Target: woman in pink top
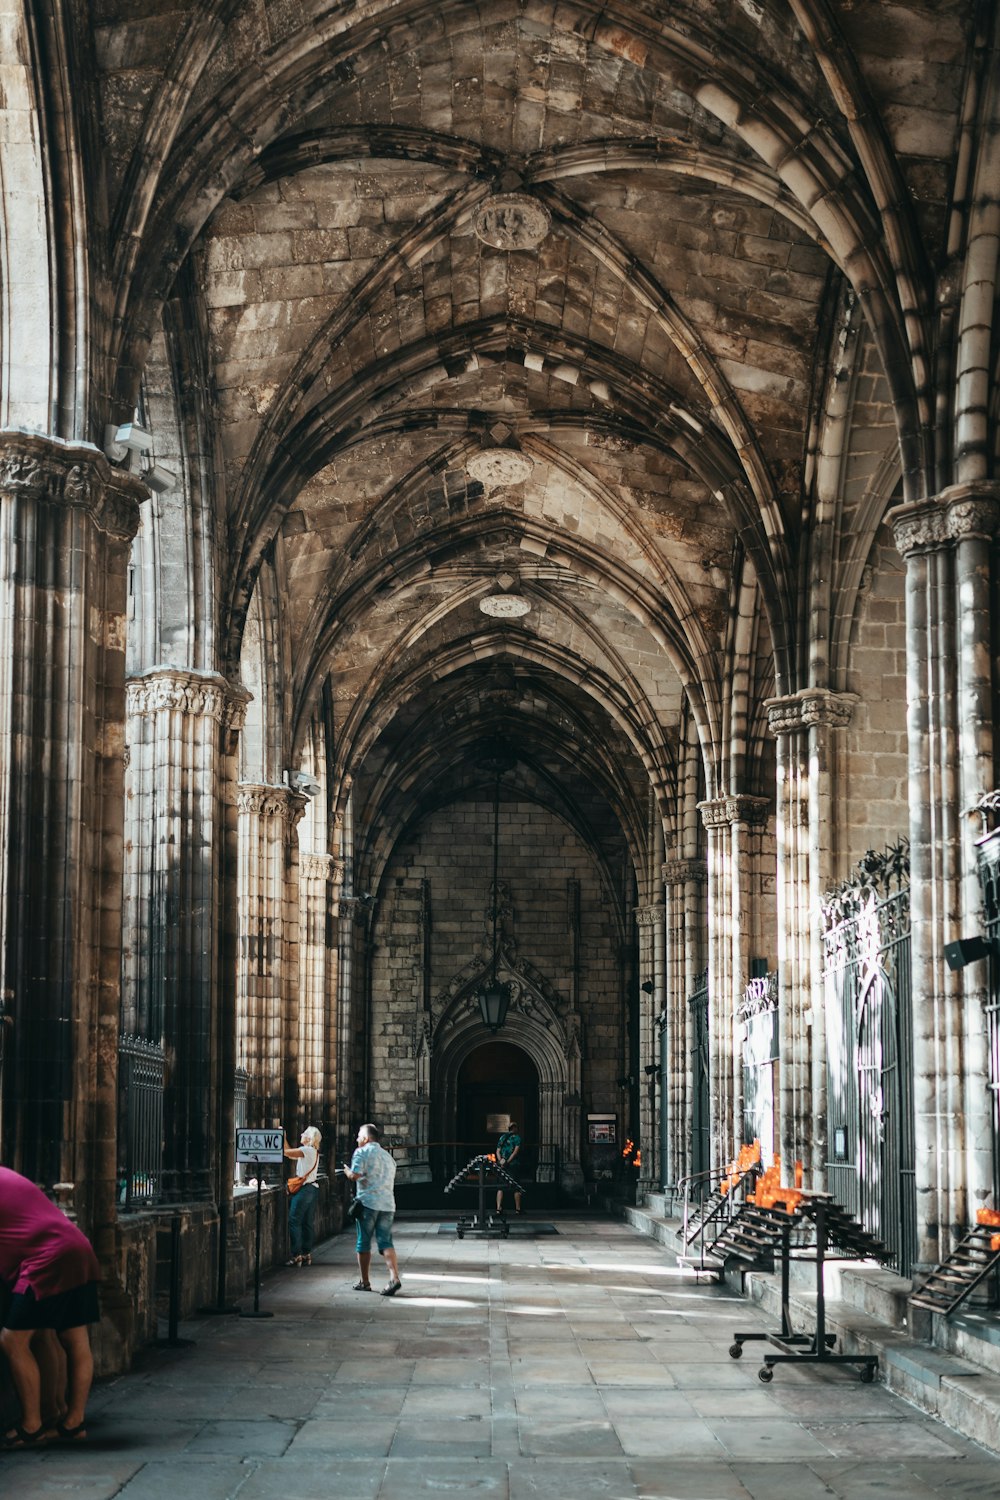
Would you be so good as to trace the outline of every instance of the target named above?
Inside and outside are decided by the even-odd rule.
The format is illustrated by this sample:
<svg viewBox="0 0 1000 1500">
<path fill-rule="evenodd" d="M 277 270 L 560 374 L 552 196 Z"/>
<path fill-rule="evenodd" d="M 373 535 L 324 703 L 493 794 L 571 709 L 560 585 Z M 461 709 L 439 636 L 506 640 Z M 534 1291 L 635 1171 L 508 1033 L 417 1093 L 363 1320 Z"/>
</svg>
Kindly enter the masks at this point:
<svg viewBox="0 0 1000 1500">
<path fill-rule="evenodd" d="M 69 1442 L 86 1439 L 85 1409 L 94 1373 L 87 1325 L 100 1319 L 97 1292 L 99 1266 L 89 1241 L 35 1185 L 19 1174 L 0 1166 L 0 1281 L 11 1294 L 0 1335 L 0 1345 L 8 1360 L 21 1408 L 21 1423 L 0 1440 L 0 1449 L 27 1447 L 59 1437 Z M 31 1344 L 39 1330 L 53 1330 L 65 1353 L 67 1369 L 66 1411 L 54 1430 L 44 1427 L 41 1410 L 41 1371 Z"/>
</svg>

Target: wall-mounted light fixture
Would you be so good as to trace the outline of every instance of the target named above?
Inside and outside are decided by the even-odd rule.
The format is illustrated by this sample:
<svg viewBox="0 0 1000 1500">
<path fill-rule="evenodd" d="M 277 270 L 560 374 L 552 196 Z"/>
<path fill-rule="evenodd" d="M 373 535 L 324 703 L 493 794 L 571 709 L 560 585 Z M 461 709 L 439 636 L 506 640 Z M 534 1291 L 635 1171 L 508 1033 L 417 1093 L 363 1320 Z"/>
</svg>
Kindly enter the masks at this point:
<svg viewBox="0 0 1000 1500">
<path fill-rule="evenodd" d="M 640 987 L 642 992 L 648 995 L 654 993 L 655 985 L 651 980 L 644 980 Z"/>
<path fill-rule="evenodd" d="M 957 940 L 944 946 L 943 953 L 950 970 L 956 971 L 971 963 L 988 957 L 993 950 L 993 945 L 980 934 L 967 939 Z"/>
</svg>

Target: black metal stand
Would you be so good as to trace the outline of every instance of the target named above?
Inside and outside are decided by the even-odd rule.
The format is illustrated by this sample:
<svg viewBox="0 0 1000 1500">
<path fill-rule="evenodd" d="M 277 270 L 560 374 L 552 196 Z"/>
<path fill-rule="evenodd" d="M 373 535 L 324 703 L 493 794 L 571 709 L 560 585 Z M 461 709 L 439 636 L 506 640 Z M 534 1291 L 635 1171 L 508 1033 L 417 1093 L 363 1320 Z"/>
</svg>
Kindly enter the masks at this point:
<svg viewBox="0 0 1000 1500">
<path fill-rule="evenodd" d="M 269 1318 L 273 1316 L 273 1312 L 261 1310 L 259 1305 L 260 1299 L 261 1230 L 262 1224 L 262 1178 L 258 1174 L 257 1185 L 255 1239 L 254 1304 L 252 1310 L 240 1310 L 240 1316 L 250 1318 Z"/>
<path fill-rule="evenodd" d="M 460 1215 L 456 1223 L 456 1235 L 461 1240 L 467 1235 L 495 1236 L 503 1238 L 509 1237 L 510 1227 L 502 1212 L 486 1210 L 487 1172 L 492 1173 L 491 1190 L 495 1192 L 497 1183 L 502 1182 L 518 1193 L 523 1195 L 524 1189 L 509 1173 L 488 1155 L 480 1155 L 470 1160 L 445 1188 L 446 1193 L 467 1182 L 469 1176 L 474 1170 L 478 1177 L 478 1213 L 471 1215 Z"/>
<path fill-rule="evenodd" d="M 794 1361 L 820 1363 L 852 1364 L 860 1367 L 859 1377 L 863 1383 L 872 1383 L 878 1366 L 878 1356 L 832 1353 L 837 1336 L 826 1332 L 825 1315 L 824 1266 L 828 1241 L 825 1200 L 821 1195 L 808 1199 L 808 1216 L 814 1220 L 816 1231 L 815 1259 L 817 1283 L 816 1326 L 813 1335 L 793 1332 L 789 1304 L 789 1270 L 791 1259 L 791 1233 L 793 1225 L 801 1220 L 802 1213 L 788 1215 L 788 1225 L 782 1227 L 781 1248 L 781 1329 L 776 1333 L 734 1333 L 734 1341 L 729 1350 L 732 1358 L 742 1357 L 744 1343 L 753 1340 L 765 1341 L 784 1352 L 765 1355 L 757 1377 L 764 1383 L 772 1382 L 775 1364 Z M 803 1260 L 811 1257 L 795 1256 Z"/>
</svg>

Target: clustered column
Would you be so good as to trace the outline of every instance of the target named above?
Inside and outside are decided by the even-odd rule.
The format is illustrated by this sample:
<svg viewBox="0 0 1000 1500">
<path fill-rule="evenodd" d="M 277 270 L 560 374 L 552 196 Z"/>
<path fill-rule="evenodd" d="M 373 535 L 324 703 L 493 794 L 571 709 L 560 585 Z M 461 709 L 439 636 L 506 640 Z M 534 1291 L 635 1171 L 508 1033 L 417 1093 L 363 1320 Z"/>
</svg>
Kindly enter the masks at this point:
<svg viewBox="0 0 1000 1500">
<path fill-rule="evenodd" d="M 17 1104 L 2 1100 L 3 1159 L 38 1182 L 74 1181 L 79 1215 L 105 1261 L 113 1254 L 118 1019 L 120 988 L 125 638 L 128 551 L 145 491 L 136 479 L 112 469 L 95 448 L 13 431 L 0 437 L 0 619 L 4 636 L 0 671 L 0 996 L 11 1020 L 5 1068 L 18 1079 Z"/>
<path fill-rule="evenodd" d="M 126 851 L 122 1031 L 163 1044 L 168 1061 L 164 1094 L 164 1157 L 161 1196 L 165 1201 L 212 1200 L 217 1193 L 219 1142 L 214 1104 L 219 1074 L 219 931 L 222 902 L 222 822 L 219 811 L 224 802 L 223 743 L 230 695 L 229 684 L 216 674 L 160 667 L 132 678 L 127 687 Z"/>
<path fill-rule="evenodd" d="M 710 1085 L 711 1165 L 718 1166 L 735 1157 L 742 1132 L 742 1059 L 738 1043 L 739 1023 L 737 1017 L 739 998 L 749 977 L 755 906 L 754 876 L 760 871 L 761 840 L 770 805 L 766 799 L 741 793 L 699 803 L 708 837 L 708 881 Z"/>
<path fill-rule="evenodd" d="M 640 1191 L 645 1191 L 657 1186 L 656 1097 L 655 1074 L 644 1069 L 656 1067 L 656 977 L 662 970 L 662 962 L 665 909 L 663 903 L 650 903 L 635 909 L 639 942 L 639 974 L 644 976 L 639 993 L 639 1036 L 640 1040 L 638 1064 L 640 1069 L 639 1116 L 639 1141 L 641 1145 L 641 1160 L 639 1178 Z"/>
<path fill-rule="evenodd" d="M 239 947 L 237 971 L 237 1006 L 239 1061 L 248 1073 L 248 1117 L 251 1124 L 293 1123 L 298 1113 L 298 844 L 296 829 L 306 807 L 306 797 L 283 786 L 240 783 L 238 795 L 239 821 Z"/>
<path fill-rule="evenodd" d="M 300 969 L 298 1037 L 299 1057 L 304 1060 L 298 1078 L 300 1108 L 313 1124 L 325 1122 L 326 1090 L 335 1086 L 335 1080 L 324 1076 L 330 1052 L 328 1037 L 330 1007 L 328 999 L 336 990 L 335 951 L 329 946 L 330 912 L 330 888 L 332 861 L 330 854 L 300 854 L 299 865 L 300 893 Z"/>
<path fill-rule="evenodd" d="M 982 962 L 952 974 L 942 957 L 946 942 L 978 932 L 981 919 L 972 821 L 967 812 L 994 783 L 992 603 L 997 586 L 996 542 L 1000 531 L 1000 484 L 983 482 L 951 487 L 937 497 L 901 505 L 888 515 L 906 568 L 907 714 L 909 752 L 913 1029 L 917 1208 L 920 1264 L 942 1260 L 991 1191 L 993 1146 L 988 1091 L 983 1082 L 989 1076 L 984 1018 L 986 973 Z"/>
<path fill-rule="evenodd" d="M 857 696 L 815 688 L 767 702 L 769 726 L 777 741 L 779 1064 L 780 1129 L 781 1155 L 787 1166 L 801 1159 L 815 1186 L 823 1184 L 826 1162 L 826 1038 L 822 935 L 818 916 L 823 895 L 836 882 L 834 794 L 837 776 L 838 732 L 849 726 Z"/>
<path fill-rule="evenodd" d="M 704 936 L 706 929 L 704 897 L 708 874 L 705 859 L 676 859 L 665 861 L 662 872 L 665 885 L 666 958 L 665 1009 L 660 1021 L 667 1040 L 660 1053 L 665 1059 L 661 1081 L 661 1100 L 667 1116 L 661 1168 L 662 1185 L 674 1187 L 691 1169 L 689 1128 L 692 1110 L 691 1089 L 691 1061 L 693 1041 L 688 1002 L 698 976 L 705 967 Z"/>
</svg>

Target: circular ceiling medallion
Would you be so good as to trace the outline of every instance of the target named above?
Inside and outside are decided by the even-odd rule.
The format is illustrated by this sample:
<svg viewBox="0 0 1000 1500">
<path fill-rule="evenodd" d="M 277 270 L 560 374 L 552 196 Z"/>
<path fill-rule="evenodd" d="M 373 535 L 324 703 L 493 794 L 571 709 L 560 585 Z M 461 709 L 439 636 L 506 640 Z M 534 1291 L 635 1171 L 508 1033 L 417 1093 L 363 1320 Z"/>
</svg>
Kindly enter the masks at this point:
<svg viewBox="0 0 1000 1500">
<path fill-rule="evenodd" d="M 491 196 L 481 207 L 474 220 L 474 231 L 481 242 L 501 250 L 533 250 L 542 242 L 551 229 L 551 219 L 547 209 L 531 196 L 519 193 L 505 193 Z"/>
<path fill-rule="evenodd" d="M 530 601 L 522 595 L 501 593 L 486 596 L 479 601 L 479 608 L 483 613 L 495 618 L 515 618 L 525 615 L 531 608 Z"/>
<path fill-rule="evenodd" d="M 533 468 L 532 459 L 518 450 L 503 448 L 491 448 L 482 450 L 470 458 L 466 465 L 466 471 L 475 480 L 481 482 L 487 491 L 501 487 L 521 483 L 529 477 Z"/>
</svg>

